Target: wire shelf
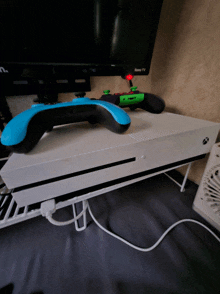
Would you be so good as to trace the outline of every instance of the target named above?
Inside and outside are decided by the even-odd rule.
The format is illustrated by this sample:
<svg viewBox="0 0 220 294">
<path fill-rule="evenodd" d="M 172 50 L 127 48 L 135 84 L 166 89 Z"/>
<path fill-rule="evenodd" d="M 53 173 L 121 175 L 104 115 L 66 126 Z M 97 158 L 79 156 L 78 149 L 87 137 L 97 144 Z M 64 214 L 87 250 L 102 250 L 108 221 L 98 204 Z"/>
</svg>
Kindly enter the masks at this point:
<svg viewBox="0 0 220 294">
<path fill-rule="evenodd" d="M 38 204 L 21 207 L 20 208 L 14 200 L 11 194 L 8 195 L 1 195 L 0 198 L 0 228 L 3 228 L 10 225 L 15 224 L 34 217 L 41 215 L 40 208 L 40 203 Z"/>
<path fill-rule="evenodd" d="M 36 217 L 41 215 L 41 202 L 21 207 L 18 206 L 13 197 L 9 192 L 7 195 L 0 195 L 0 229 L 23 221 Z M 106 188 L 102 188 L 98 190 L 68 199 L 59 199 L 56 203 L 56 210 L 87 200 L 93 197 L 98 196 L 111 191 L 121 188 L 125 186 L 145 179 L 162 173 L 166 174 L 168 176 L 166 172 L 181 166 L 185 165 L 189 165 L 185 176 L 182 185 L 176 182 L 171 176 L 168 177 L 181 187 L 181 192 L 183 192 L 185 184 L 191 164 L 190 163 L 185 164 L 170 168 L 164 170 L 150 175 L 141 177 L 137 179 L 130 180 L 126 182 L 120 183 Z"/>
</svg>

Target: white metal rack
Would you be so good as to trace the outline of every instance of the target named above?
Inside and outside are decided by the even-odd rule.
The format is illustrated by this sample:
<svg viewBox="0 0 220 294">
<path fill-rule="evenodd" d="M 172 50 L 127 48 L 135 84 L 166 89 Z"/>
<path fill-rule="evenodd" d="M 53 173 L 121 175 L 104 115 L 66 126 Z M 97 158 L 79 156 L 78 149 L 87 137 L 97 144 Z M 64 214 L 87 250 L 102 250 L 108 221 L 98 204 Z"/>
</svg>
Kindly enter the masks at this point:
<svg viewBox="0 0 220 294">
<path fill-rule="evenodd" d="M 192 162 L 178 166 L 165 170 L 149 175 L 136 179 L 125 182 L 105 188 L 70 199 L 63 201 L 59 201 L 56 205 L 56 210 L 72 205 L 74 219 L 77 216 L 76 203 L 82 203 L 82 209 L 84 209 L 86 201 L 91 198 L 120 188 L 138 181 L 140 181 L 153 176 L 163 173 L 167 176 L 179 186 L 181 187 L 180 191 L 184 193 L 184 189 L 189 172 Z M 41 215 L 40 203 L 19 207 L 13 198 L 10 193 L 7 195 L 0 195 L 0 201 L 2 209 L 0 211 L 0 229 L 23 221 L 36 217 Z M 188 167 L 182 183 L 182 184 L 179 183 L 169 175 L 166 173 L 169 171 L 185 165 L 188 165 Z M 82 226 L 79 225 L 78 221 L 75 222 L 75 230 L 80 231 L 85 230 L 87 226 L 86 211 L 85 211 L 80 219 L 82 220 Z"/>
</svg>

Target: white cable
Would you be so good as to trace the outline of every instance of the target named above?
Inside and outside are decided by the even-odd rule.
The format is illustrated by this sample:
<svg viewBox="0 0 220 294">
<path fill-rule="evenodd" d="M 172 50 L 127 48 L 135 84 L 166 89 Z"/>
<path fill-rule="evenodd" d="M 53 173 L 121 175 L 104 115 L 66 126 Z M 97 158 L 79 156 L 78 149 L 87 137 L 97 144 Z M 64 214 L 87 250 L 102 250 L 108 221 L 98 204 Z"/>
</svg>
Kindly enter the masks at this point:
<svg viewBox="0 0 220 294">
<path fill-rule="evenodd" d="M 218 242 L 220 242 L 220 238 L 206 226 L 198 221 L 193 219 L 183 219 L 179 221 L 178 221 L 172 225 L 167 229 L 153 246 L 146 248 L 142 248 L 132 244 L 121 237 L 111 232 L 106 229 L 98 222 L 94 216 L 88 202 L 88 210 L 93 220 L 98 226 L 100 228 L 108 234 L 112 236 L 126 244 L 131 247 L 139 251 L 146 252 L 148 252 L 156 248 L 170 231 L 175 227 L 180 224 L 184 222 L 192 222 L 197 224 L 203 227 L 207 230 L 216 238 Z"/>
<path fill-rule="evenodd" d="M 68 221 L 64 221 L 64 222 L 57 221 L 52 218 L 52 214 L 51 212 L 47 212 L 45 216 L 48 220 L 48 221 L 54 225 L 59 226 L 63 226 L 68 225 L 76 221 L 84 214 L 88 207 L 88 201 L 86 201 L 84 209 L 74 218 Z"/>
</svg>

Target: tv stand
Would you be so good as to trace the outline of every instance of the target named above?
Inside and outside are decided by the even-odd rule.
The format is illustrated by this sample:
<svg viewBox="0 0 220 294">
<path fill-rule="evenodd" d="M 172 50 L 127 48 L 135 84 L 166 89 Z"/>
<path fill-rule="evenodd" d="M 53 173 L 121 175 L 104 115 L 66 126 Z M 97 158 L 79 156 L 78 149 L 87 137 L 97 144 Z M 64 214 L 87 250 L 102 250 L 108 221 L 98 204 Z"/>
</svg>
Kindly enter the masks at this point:
<svg viewBox="0 0 220 294">
<path fill-rule="evenodd" d="M 3 131 L 4 127 L 4 125 L 8 123 L 12 118 L 12 115 L 8 106 L 5 95 L 1 95 L 0 98 L 0 130 Z"/>
<path fill-rule="evenodd" d="M 10 96 L 33 95 L 38 95 L 36 102 L 50 104 L 56 103 L 58 99 L 58 93 L 86 92 L 91 91 L 90 76 L 82 73 L 81 74 L 74 72 L 74 70 L 67 65 L 59 66 L 47 64 L 41 65 L 37 64 L 23 65 L 21 64 L 17 66 L 15 71 L 12 66 L 8 65 L 6 70 L 0 76 L 0 80 L 1 92 L 4 97 Z M 6 101 L 2 97 L 1 100 Z"/>
</svg>

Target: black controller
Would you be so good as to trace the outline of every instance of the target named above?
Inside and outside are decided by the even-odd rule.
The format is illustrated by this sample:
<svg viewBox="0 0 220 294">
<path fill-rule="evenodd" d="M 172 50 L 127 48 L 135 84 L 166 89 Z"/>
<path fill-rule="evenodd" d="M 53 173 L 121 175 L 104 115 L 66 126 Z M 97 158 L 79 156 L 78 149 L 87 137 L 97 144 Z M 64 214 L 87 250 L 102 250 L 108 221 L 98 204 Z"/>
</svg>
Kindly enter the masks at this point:
<svg viewBox="0 0 220 294">
<path fill-rule="evenodd" d="M 163 111 L 165 107 L 165 103 L 163 99 L 153 94 L 145 93 L 141 93 L 137 91 L 137 87 L 131 87 L 131 91 L 128 93 L 116 93 L 112 95 L 110 94 L 110 90 L 104 90 L 104 95 L 101 96 L 100 100 L 106 101 L 114 104 L 119 106 L 123 108 L 128 106 L 131 110 L 135 110 L 136 108 L 140 108 L 149 112 L 158 114 L 162 112 Z"/>
</svg>

